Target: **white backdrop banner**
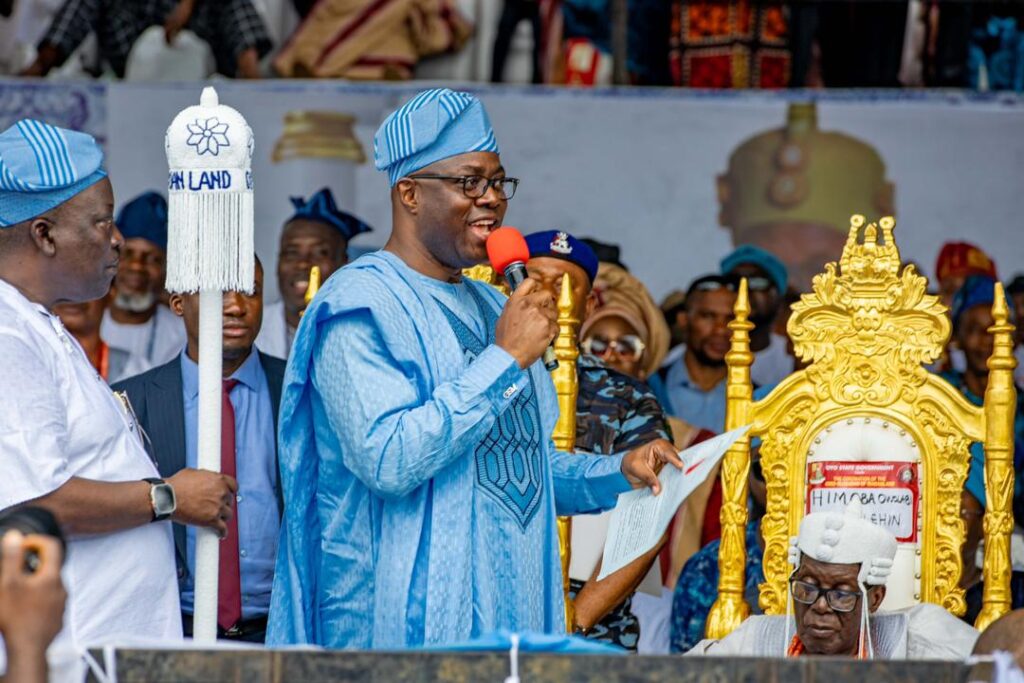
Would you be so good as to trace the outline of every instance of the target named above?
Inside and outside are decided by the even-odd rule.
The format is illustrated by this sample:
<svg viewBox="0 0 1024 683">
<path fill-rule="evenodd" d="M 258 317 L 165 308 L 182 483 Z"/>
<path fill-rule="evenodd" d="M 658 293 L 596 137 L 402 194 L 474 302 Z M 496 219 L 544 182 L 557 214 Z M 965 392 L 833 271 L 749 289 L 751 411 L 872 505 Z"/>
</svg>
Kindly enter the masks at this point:
<svg viewBox="0 0 1024 683">
<path fill-rule="evenodd" d="M 523 181 L 505 219 L 525 232 L 555 228 L 620 244 L 623 261 L 646 282 L 657 298 L 718 267 L 719 260 L 737 243 L 754 242 L 776 251 L 790 264 L 796 283 L 806 286 L 825 260 L 838 259 L 853 211 L 873 219 L 894 211 L 901 250 L 930 276 L 940 243 L 953 238 L 973 241 L 993 256 L 1003 279 L 1024 269 L 1024 184 L 1024 98 L 924 92 L 696 92 L 681 90 L 591 90 L 473 86 L 490 112 L 507 172 Z M 325 185 L 333 190 L 341 207 L 370 223 L 376 231 L 355 239 L 352 248 L 374 248 L 387 241 L 390 217 L 387 180 L 372 167 L 372 136 L 388 112 L 427 84 L 378 85 L 296 81 L 238 82 L 218 82 L 221 101 L 243 112 L 255 132 L 256 247 L 264 263 L 275 264 L 278 236 L 291 207 L 289 195 L 308 196 Z M 162 135 L 174 113 L 195 100 L 203 84 L 44 84 L 0 80 L 0 129 L 23 114 L 84 128 L 104 139 L 119 205 L 147 189 L 167 189 Z M 267 278 L 267 299 L 277 299 L 276 281 Z"/>
</svg>

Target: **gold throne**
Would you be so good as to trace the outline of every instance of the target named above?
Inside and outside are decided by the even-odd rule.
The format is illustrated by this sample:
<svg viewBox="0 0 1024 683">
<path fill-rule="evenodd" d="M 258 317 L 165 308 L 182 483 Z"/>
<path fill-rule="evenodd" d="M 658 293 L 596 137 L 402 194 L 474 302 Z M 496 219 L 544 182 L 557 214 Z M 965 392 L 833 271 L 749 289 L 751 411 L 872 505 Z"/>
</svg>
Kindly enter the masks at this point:
<svg viewBox="0 0 1024 683">
<path fill-rule="evenodd" d="M 726 430 L 752 424 L 751 430 L 730 449 L 723 460 L 719 594 L 707 621 L 707 638 L 722 638 L 738 626 L 750 613 L 744 600 L 745 538 L 751 437 L 760 437 L 761 465 L 767 486 L 767 512 L 760 524 L 765 544 L 759 604 L 766 614 L 785 614 L 790 570 L 787 559 L 788 539 L 796 534 L 807 503 L 809 463 L 836 461 L 904 461 L 908 473 L 916 472 L 920 495 L 914 527 L 916 542 L 901 543 L 884 607 L 896 608 L 924 601 L 933 602 L 958 615 L 965 613 L 964 591 L 959 585 L 965 528 L 960 516 L 961 494 L 969 467 L 971 442 L 981 442 L 985 446 L 984 604 L 975 626 L 983 628 L 1009 610 L 1013 419 L 1016 399 L 1013 383 L 1012 327 L 1001 285 L 997 285 L 993 310 L 995 343 L 983 408 L 970 404 L 953 386 L 924 368 L 939 356 L 950 334 L 950 323 L 938 298 L 926 293 L 927 281 L 910 265 L 903 267 L 893 238 L 894 220 L 888 217 L 867 225 L 863 216 L 854 216 L 840 263 L 829 263 L 794 309 L 787 327 L 797 355 L 809 366 L 790 375 L 759 402 L 752 399 L 749 305 L 746 282 L 742 282 L 735 308 L 728 365 Z"/>
<path fill-rule="evenodd" d="M 559 413 L 552 436 L 555 447 L 564 452 L 573 452 L 575 448 L 577 415 L 576 408 L 578 393 L 577 361 L 579 356 L 578 337 L 581 321 L 574 314 L 575 304 L 570 274 L 564 273 L 562 280 L 560 292 L 557 302 L 559 332 L 553 344 L 558 366 L 550 372 L 558 399 Z M 570 576 L 572 529 L 572 517 L 558 516 L 557 521 L 565 612 L 565 623 L 568 634 L 575 631 L 575 614 L 573 601 L 570 597 Z M 507 295 L 510 293 L 507 284 L 490 265 L 482 264 L 462 270 L 464 276 L 494 286 Z"/>
</svg>

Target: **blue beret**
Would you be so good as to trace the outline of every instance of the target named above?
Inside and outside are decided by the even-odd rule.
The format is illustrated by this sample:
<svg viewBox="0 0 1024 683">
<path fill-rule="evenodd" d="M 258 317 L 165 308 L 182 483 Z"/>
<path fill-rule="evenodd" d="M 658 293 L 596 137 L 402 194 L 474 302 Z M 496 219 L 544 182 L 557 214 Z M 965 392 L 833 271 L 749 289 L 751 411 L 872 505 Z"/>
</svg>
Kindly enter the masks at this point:
<svg viewBox="0 0 1024 683">
<path fill-rule="evenodd" d="M 348 240 L 360 234 L 372 231 L 371 227 L 354 216 L 338 209 L 332 192 L 327 188 L 323 188 L 306 200 L 300 197 L 290 197 L 296 212 L 287 220 L 306 219 L 324 223 L 336 229 Z"/>
<path fill-rule="evenodd" d="M 958 326 L 960 318 L 965 311 L 978 305 L 985 305 L 990 307 L 994 302 L 995 279 L 987 275 L 970 275 L 965 279 L 963 284 L 954 295 L 951 306 L 951 316 L 954 328 Z"/>
<path fill-rule="evenodd" d="M 721 274 L 731 274 L 736 267 L 742 264 L 752 264 L 762 269 L 773 282 L 780 295 L 785 293 L 788 282 L 788 272 L 785 266 L 776 256 L 761 248 L 751 245 L 742 245 L 725 257 L 720 264 Z"/>
<path fill-rule="evenodd" d="M 148 240 L 166 252 L 168 237 L 168 205 L 166 199 L 156 192 L 150 191 L 137 197 L 125 205 L 121 210 L 116 220 L 119 229 L 125 239 L 140 238 Z"/>
<path fill-rule="evenodd" d="M 379 170 L 388 172 L 390 185 L 394 186 L 400 179 L 437 161 L 458 155 L 473 152 L 499 152 L 490 121 L 482 103 L 473 95 L 444 88 L 438 88 L 421 92 L 388 116 L 378 129 L 374 138 L 375 167 Z"/>
<path fill-rule="evenodd" d="M 59 128 L 36 120 L 22 119 L 0 134 L 0 228 L 11 226 L 36 217 L 64 203 L 105 177 L 106 173 L 102 166 L 104 155 L 94 138 L 86 134 Z"/>
<path fill-rule="evenodd" d="M 592 249 L 586 243 L 565 232 L 552 230 L 533 233 L 525 237 L 531 257 L 550 257 L 562 259 L 575 264 L 583 269 L 587 273 L 592 287 L 597 274 L 598 266 L 598 260 Z"/>
</svg>

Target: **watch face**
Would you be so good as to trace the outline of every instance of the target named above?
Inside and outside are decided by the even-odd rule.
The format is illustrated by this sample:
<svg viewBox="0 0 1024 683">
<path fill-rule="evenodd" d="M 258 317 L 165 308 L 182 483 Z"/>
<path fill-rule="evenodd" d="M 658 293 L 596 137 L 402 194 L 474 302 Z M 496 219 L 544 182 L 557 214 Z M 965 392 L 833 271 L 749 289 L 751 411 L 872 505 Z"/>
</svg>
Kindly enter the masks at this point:
<svg viewBox="0 0 1024 683">
<path fill-rule="evenodd" d="M 176 503 L 172 487 L 166 484 L 158 484 L 153 487 L 153 496 L 154 510 L 157 516 L 166 516 L 172 514 L 176 508 Z"/>
</svg>

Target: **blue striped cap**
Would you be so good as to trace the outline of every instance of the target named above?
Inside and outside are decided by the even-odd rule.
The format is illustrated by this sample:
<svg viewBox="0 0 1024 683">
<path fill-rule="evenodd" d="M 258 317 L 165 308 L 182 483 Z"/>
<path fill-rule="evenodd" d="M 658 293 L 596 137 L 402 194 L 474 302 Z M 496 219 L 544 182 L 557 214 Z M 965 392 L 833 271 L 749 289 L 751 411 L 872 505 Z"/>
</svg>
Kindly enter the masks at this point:
<svg viewBox="0 0 1024 683">
<path fill-rule="evenodd" d="M 0 228 L 11 226 L 40 215 L 64 203 L 106 176 L 103 165 L 103 153 L 95 139 L 86 134 L 56 127 L 36 120 L 24 119 L 0 134 Z"/>
<path fill-rule="evenodd" d="M 379 170 L 388 172 L 390 184 L 394 186 L 399 179 L 442 159 L 471 152 L 499 152 L 490 121 L 482 103 L 472 95 L 443 88 L 421 92 L 388 116 L 378 129 L 374 138 L 375 167 Z"/>
</svg>

